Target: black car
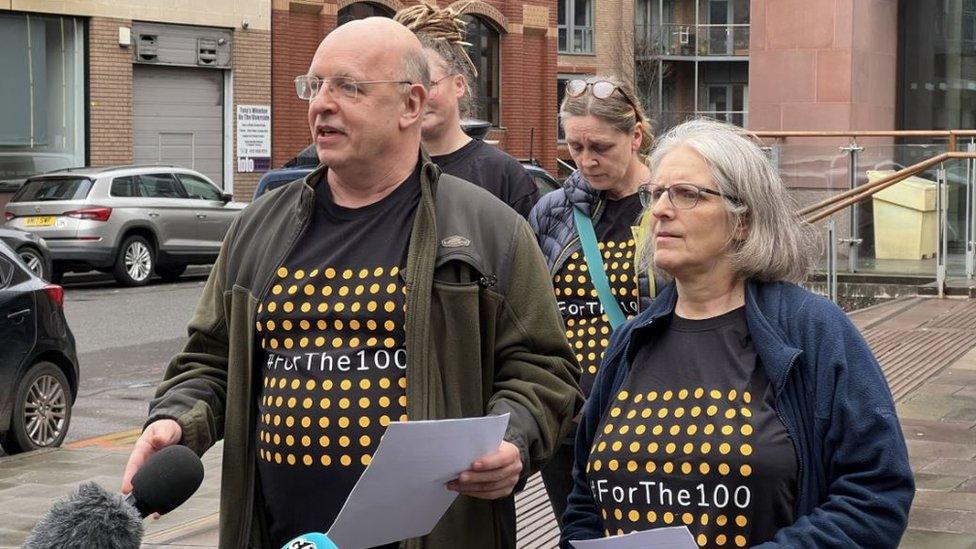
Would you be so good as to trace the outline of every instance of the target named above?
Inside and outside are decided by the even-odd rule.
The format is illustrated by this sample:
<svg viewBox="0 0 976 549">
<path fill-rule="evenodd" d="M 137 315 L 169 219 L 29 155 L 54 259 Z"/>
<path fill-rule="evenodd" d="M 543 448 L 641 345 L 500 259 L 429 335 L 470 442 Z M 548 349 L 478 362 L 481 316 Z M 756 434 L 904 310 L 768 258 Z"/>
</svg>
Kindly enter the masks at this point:
<svg viewBox="0 0 976 549">
<path fill-rule="evenodd" d="M 534 159 L 528 160 L 520 160 L 521 164 L 531 176 L 539 191 L 540 196 L 544 195 L 561 187 L 560 182 L 547 171 Z"/>
<path fill-rule="evenodd" d="M 9 454 L 61 445 L 70 424 L 71 409 L 78 391 L 79 370 L 74 337 L 69 328 L 63 311 L 64 291 L 62 287 L 45 281 L 34 275 L 9 246 L 0 241 L 0 361 L 0 445 Z"/>
<path fill-rule="evenodd" d="M 43 238 L 32 233 L 20 230 L 0 227 L 0 240 L 6 244 L 17 253 L 30 270 L 42 279 L 51 280 L 52 266 L 51 254 Z"/>
</svg>

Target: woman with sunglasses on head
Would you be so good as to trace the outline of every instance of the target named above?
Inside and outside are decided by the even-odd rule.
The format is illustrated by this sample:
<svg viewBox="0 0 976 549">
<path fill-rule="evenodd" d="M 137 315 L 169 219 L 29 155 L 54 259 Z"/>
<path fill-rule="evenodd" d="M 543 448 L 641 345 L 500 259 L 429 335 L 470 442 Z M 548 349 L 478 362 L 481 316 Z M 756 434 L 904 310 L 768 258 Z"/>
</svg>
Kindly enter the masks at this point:
<svg viewBox="0 0 976 549">
<path fill-rule="evenodd" d="M 630 88 L 616 78 L 602 76 L 568 81 L 559 111 L 569 151 L 578 168 L 565 182 L 563 188 L 545 195 L 531 212 L 529 220 L 548 262 L 567 335 L 582 369 L 581 386 L 585 395 L 589 391 L 614 327 L 648 303 L 653 295 L 653 280 L 636 267 L 636 245 L 641 207 L 637 193 L 638 186 L 648 180 L 649 172 L 644 159 L 652 144 L 650 124 Z M 573 440 L 566 440 L 542 473 L 551 504 L 557 519 L 561 519 L 572 484 Z"/>
<path fill-rule="evenodd" d="M 562 543 L 670 526 L 687 526 L 699 546 L 708 548 L 773 547 L 898 547 L 915 489 L 907 451 L 888 386 L 875 357 L 847 316 L 836 305 L 797 286 L 815 257 L 816 237 L 811 226 L 801 221 L 777 173 L 759 146 L 738 128 L 714 121 L 694 120 L 674 128 L 659 140 L 650 158 L 651 180 L 639 188 L 649 220 L 642 259 L 673 278 L 649 308 L 615 332 L 585 407 L 576 439 L 574 485 L 562 532 Z"/>
<path fill-rule="evenodd" d="M 422 128 L 423 145 L 433 160 L 444 172 L 475 184 L 487 190 L 525 217 L 539 198 L 539 191 L 531 176 L 518 161 L 503 151 L 478 139 L 472 139 L 461 129 L 461 117 L 472 110 L 470 83 L 478 74 L 465 48 L 465 25 L 460 12 L 450 8 L 442 9 L 425 2 L 398 11 L 394 18 L 415 33 L 423 45 L 430 69 L 430 86 Z"/>
</svg>

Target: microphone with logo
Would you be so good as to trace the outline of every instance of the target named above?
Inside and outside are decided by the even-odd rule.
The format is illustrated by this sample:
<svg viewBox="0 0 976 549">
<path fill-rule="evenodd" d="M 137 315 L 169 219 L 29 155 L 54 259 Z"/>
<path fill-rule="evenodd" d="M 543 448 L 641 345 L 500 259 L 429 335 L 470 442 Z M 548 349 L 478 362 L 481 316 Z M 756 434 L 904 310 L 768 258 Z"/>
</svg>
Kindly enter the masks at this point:
<svg viewBox="0 0 976 549">
<path fill-rule="evenodd" d="M 65 500 L 56 504 L 34 528 L 26 540 L 23 549 L 83 549 L 96 547 L 107 549 L 139 549 L 143 533 L 142 519 L 154 513 L 166 514 L 188 500 L 202 483 L 204 472 L 203 466 L 198 456 L 185 446 L 174 445 L 165 448 L 154 454 L 132 477 L 132 492 L 125 496 L 107 491 L 93 482 L 83 484 Z"/>
<path fill-rule="evenodd" d="M 338 549 L 338 547 L 329 539 L 327 535 L 320 533 L 306 533 L 290 541 L 283 546 L 282 549 Z"/>
</svg>

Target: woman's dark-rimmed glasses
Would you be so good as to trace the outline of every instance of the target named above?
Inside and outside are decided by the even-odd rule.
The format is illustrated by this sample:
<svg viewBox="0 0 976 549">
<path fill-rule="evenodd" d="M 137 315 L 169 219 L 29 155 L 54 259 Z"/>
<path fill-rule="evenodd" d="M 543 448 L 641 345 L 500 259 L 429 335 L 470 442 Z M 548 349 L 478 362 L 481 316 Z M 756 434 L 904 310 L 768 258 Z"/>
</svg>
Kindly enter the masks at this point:
<svg viewBox="0 0 976 549">
<path fill-rule="evenodd" d="M 736 204 L 737 200 L 731 197 L 726 197 L 717 191 L 688 183 L 680 183 L 666 187 L 650 184 L 645 184 L 638 187 L 638 194 L 642 205 L 646 208 L 650 208 L 666 193 L 672 205 L 677 209 L 685 210 L 694 208 L 699 202 L 703 193 L 726 198 Z"/>
</svg>

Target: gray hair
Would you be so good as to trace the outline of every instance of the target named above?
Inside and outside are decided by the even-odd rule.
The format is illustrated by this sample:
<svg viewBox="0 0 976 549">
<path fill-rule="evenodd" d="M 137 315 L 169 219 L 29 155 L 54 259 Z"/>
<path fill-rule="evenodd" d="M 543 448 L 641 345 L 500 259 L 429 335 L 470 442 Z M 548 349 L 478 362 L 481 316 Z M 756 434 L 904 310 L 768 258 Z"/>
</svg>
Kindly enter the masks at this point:
<svg viewBox="0 0 976 549">
<path fill-rule="evenodd" d="M 743 241 L 734 241 L 730 233 L 730 262 L 737 276 L 764 281 L 784 281 L 799 282 L 804 279 L 818 252 L 818 241 L 814 229 L 798 215 L 795 203 L 786 190 L 778 173 L 754 139 L 742 128 L 713 120 L 698 118 L 679 124 L 660 137 L 648 160 L 653 178 L 663 158 L 679 147 L 688 147 L 700 155 L 711 170 L 711 177 L 726 200 L 723 200 L 733 228 L 746 227 L 746 235 Z M 653 238 L 647 234 L 641 260 L 645 265 L 652 265 Z"/>
<path fill-rule="evenodd" d="M 411 49 L 404 54 L 402 61 L 403 78 L 415 84 L 421 84 L 426 88 L 430 88 L 430 72 L 429 65 L 426 58 L 421 50 L 416 50 Z"/>
</svg>

